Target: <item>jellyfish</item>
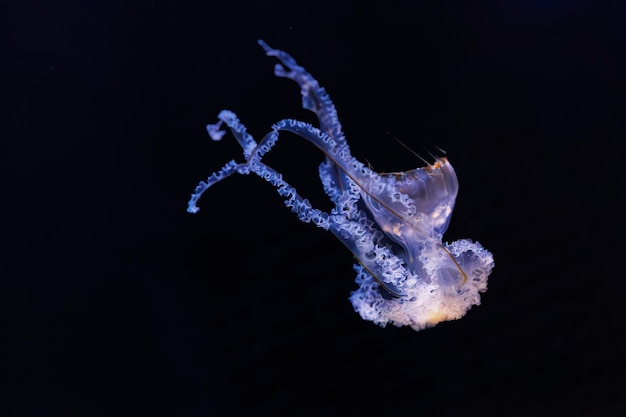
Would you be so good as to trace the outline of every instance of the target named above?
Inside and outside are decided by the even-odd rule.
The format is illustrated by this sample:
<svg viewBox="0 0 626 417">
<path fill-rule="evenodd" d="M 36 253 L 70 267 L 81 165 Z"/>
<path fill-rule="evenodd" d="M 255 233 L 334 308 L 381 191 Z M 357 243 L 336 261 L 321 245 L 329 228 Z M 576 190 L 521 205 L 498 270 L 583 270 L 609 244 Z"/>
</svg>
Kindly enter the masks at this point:
<svg viewBox="0 0 626 417">
<path fill-rule="evenodd" d="M 480 294 L 487 290 L 487 280 L 494 266 L 493 255 L 477 242 L 467 239 L 444 243 L 443 235 L 448 227 L 458 191 L 458 180 L 452 165 L 444 155 L 433 162 L 405 172 L 378 173 L 352 156 L 333 103 L 324 88 L 286 52 L 272 48 L 260 39 L 259 44 L 268 55 L 278 59 L 274 72 L 276 76 L 291 79 L 300 86 L 303 107 L 317 115 L 319 126 L 291 119 L 280 120 L 258 143 L 248 132 L 233 111 L 223 110 L 218 114 L 217 123 L 207 125 L 207 131 L 212 140 L 221 141 L 228 128 L 243 150 L 243 162 L 232 160 L 197 186 L 189 201 L 187 211 L 194 214 L 199 211 L 198 200 L 208 188 L 234 174 L 255 174 L 274 186 L 289 208 L 304 222 L 311 222 L 336 236 L 354 256 L 357 289 L 351 293 L 349 299 L 354 309 L 364 319 L 384 327 L 388 324 L 410 327 L 417 331 L 431 327 L 443 321 L 459 319 L 473 306 L 480 304 Z M 328 213 L 317 209 L 292 186 L 284 180 L 281 174 L 263 162 L 263 158 L 276 143 L 281 132 L 290 132 L 308 141 L 323 153 L 324 158 L 319 167 L 319 176 L 324 190 L 334 206 Z"/>
</svg>

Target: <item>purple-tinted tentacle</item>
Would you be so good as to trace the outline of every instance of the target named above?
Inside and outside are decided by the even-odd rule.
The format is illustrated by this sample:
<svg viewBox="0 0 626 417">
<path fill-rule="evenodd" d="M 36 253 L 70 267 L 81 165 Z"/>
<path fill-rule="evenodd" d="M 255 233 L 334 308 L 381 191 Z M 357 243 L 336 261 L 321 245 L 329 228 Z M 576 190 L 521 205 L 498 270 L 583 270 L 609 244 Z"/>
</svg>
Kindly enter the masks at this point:
<svg viewBox="0 0 626 417">
<path fill-rule="evenodd" d="M 271 48 L 268 44 L 261 40 L 257 41 L 263 48 L 268 56 L 274 56 L 278 58 L 282 64 L 276 64 L 275 69 L 275 76 L 293 79 L 301 88 L 301 92 L 303 100 L 303 107 L 308 110 L 313 111 L 317 116 L 319 120 L 321 130 L 331 137 L 340 145 L 347 145 L 337 114 L 335 106 L 324 88 L 319 85 L 318 81 L 314 78 L 287 53 L 283 51 Z"/>
</svg>

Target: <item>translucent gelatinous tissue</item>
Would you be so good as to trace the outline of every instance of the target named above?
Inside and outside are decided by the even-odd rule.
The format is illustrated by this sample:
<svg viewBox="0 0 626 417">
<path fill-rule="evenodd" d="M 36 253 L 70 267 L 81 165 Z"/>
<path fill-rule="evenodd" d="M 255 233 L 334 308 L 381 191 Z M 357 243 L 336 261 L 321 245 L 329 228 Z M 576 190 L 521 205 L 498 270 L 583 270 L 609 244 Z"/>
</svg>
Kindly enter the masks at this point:
<svg viewBox="0 0 626 417">
<path fill-rule="evenodd" d="M 275 66 L 275 76 L 293 79 L 301 88 L 304 108 L 313 111 L 319 119 L 319 127 L 289 119 L 278 121 L 261 141 L 255 142 L 233 112 L 224 109 L 218 114 L 218 123 L 206 126 L 210 137 L 218 142 L 225 133 L 221 125 L 227 126 L 243 149 L 245 162 L 231 161 L 198 185 L 189 202 L 188 212 L 195 213 L 199 210 L 196 204 L 201 195 L 211 186 L 234 173 L 245 174 L 254 173 L 275 186 L 279 194 L 286 198 L 285 204 L 304 222 L 313 222 L 318 226 L 333 233 L 353 254 L 358 261 L 355 267 L 359 288 L 351 293 L 350 300 L 354 308 L 362 317 L 384 327 L 388 323 L 398 326 L 407 325 L 418 331 L 443 321 L 461 318 L 472 306 L 480 304 L 480 293 L 487 290 L 487 279 L 494 265 L 492 254 L 478 243 L 464 239 L 449 243 L 441 242 L 448 225 L 458 190 L 457 177 L 449 161 L 444 156 L 427 166 L 406 172 L 380 174 L 373 171 L 353 157 L 342 131 L 334 105 L 326 92 L 310 74 L 285 52 L 271 48 L 262 41 L 258 41 L 269 56 L 274 56 L 281 62 Z M 262 162 L 263 157 L 275 144 L 281 131 L 291 132 L 307 140 L 320 149 L 326 157 L 319 167 L 319 175 L 325 191 L 335 206 L 329 213 L 316 209 L 282 178 L 281 174 Z"/>
</svg>

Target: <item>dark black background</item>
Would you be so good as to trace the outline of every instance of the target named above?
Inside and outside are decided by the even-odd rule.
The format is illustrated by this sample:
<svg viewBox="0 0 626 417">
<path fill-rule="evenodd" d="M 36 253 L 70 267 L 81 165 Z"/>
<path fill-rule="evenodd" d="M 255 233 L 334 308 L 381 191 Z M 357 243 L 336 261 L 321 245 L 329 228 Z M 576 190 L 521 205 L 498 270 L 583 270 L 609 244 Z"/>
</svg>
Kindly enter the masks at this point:
<svg viewBox="0 0 626 417">
<path fill-rule="evenodd" d="M 182 2 L 160 1 L 12 1 L 2 9 L 2 126 L 0 155 L 3 176 L 2 261 L 0 268 L 0 416 L 327 416 L 331 415 L 502 416 L 619 416 L 626 412 L 624 347 L 618 344 L 624 328 L 624 172 L 621 146 L 625 133 L 626 8 L 621 2 L 563 1 L 283 1 Z M 312 115 L 300 108 L 299 88 L 291 81 L 273 77 L 274 58 L 267 58 L 255 41 L 260 38 L 292 54 L 331 93 L 354 155 L 381 171 L 412 169 L 422 163 L 394 140 L 394 136 L 424 156 L 437 145 L 444 149 L 457 171 L 461 187 L 447 240 L 470 237 L 493 251 L 496 262 L 483 302 L 463 318 L 419 333 L 407 328 L 380 328 L 354 314 L 347 297 L 355 288 L 351 254 L 327 232 L 297 221 L 271 187 L 255 177 L 233 177 L 206 193 L 198 216 L 185 213 L 187 199 L 198 181 L 242 153 L 231 135 L 212 143 L 203 128 L 224 108 L 235 111 L 258 140 L 280 119 L 288 117 L 314 122 Z M 318 207 L 329 209 L 316 175 L 322 154 L 303 141 L 285 134 L 267 160 Z"/>
</svg>

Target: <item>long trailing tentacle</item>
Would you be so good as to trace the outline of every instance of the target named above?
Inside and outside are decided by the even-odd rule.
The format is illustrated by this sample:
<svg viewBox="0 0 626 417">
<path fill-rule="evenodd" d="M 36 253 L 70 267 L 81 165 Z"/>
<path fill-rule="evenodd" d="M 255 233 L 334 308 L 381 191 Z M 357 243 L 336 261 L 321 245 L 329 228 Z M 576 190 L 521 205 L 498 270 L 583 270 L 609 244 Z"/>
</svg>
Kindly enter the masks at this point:
<svg viewBox="0 0 626 417">
<path fill-rule="evenodd" d="M 218 124 L 211 125 L 212 134 L 221 139 L 226 132 L 219 129 L 222 122 L 226 123 L 248 156 L 247 162 L 237 164 L 233 159 L 217 172 L 209 176 L 206 182 L 202 180 L 189 201 L 188 212 L 195 213 L 200 211 L 196 204 L 203 193 L 213 185 L 235 173 L 246 175 L 253 173 L 273 185 L 281 196 L 286 197 L 285 204 L 304 222 L 313 222 L 319 227 L 332 232 L 345 245 L 388 294 L 395 298 L 405 295 L 393 284 L 405 280 L 408 273 L 404 267 L 398 263 L 398 259 L 386 248 L 377 244 L 380 233 L 365 216 L 361 216 L 356 204 L 359 199 L 359 187 L 355 184 L 348 184 L 345 191 L 337 199 L 337 207 L 329 214 L 312 207 L 309 201 L 298 194 L 295 188 L 285 181 L 280 173 L 260 161 L 263 156 L 272 148 L 278 139 L 280 130 L 287 130 L 307 139 L 318 138 L 330 139 L 327 135 L 312 126 L 291 120 L 284 120 L 274 125 L 272 130 L 257 144 L 252 137 L 245 132 L 245 126 L 241 124 L 234 113 L 222 111 Z M 323 151 L 328 148 L 329 143 L 313 141 Z M 246 152 L 246 145 L 249 149 L 253 143 L 255 148 Z M 284 128 L 287 126 L 298 126 L 294 129 Z M 375 261 L 385 258 L 385 262 Z M 369 257 L 363 254 L 376 254 Z"/>
<path fill-rule="evenodd" d="M 400 260 L 386 247 L 377 244 L 380 233 L 365 216 L 357 216 L 360 212 L 356 206 L 358 199 L 358 188 L 354 187 L 350 193 L 345 193 L 340 199 L 343 203 L 339 209 L 333 209 L 330 215 L 318 209 L 314 209 L 307 199 L 302 198 L 297 192 L 295 188 L 285 181 L 279 173 L 262 162 L 253 160 L 249 162 L 250 170 L 274 186 L 280 195 L 287 198 L 285 203 L 298 217 L 302 221 L 307 223 L 313 221 L 317 226 L 330 231 L 352 252 L 362 265 L 391 297 L 401 297 L 405 294 L 397 288 L 395 284 L 404 281 L 409 274 Z"/>
<path fill-rule="evenodd" d="M 324 190 L 335 204 L 337 197 L 347 190 L 346 176 L 350 176 L 352 181 L 356 182 L 368 196 L 366 200 L 373 202 L 374 206 L 381 205 L 387 211 L 404 223 L 411 223 L 411 227 L 420 233 L 424 231 L 414 219 L 417 208 L 414 203 L 415 199 L 406 192 L 404 187 L 397 186 L 389 175 L 379 175 L 352 157 L 338 118 L 336 108 L 326 91 L 311 74 L 298 64 L 292 56 L 283 51 L 272 48 L 260 39 L 259 44 L 265 50 L 267 55 L 276 57 L 280 62 L 275 67 L 275 75 L 295 81 L 301 87 L 302 103 L 304 108 L 312 111 L 317 115 L 320 125 L 318 129 L 304 123 L 287 120 L 281 121 L 281 130 L 290 130 L 308 139 L 325 152 L 326 160 L 320 167 L 320 174 L 323 174 Z M 429 213 L 436 224 L 435 233 L 443 234 L 448 224 L 451 207 L 448 202 L 454 199 L 456 192 L 455 182 L 451 180 L 455 176 L 451 167 L 444 157 L 425 167 L 413 170 L 415 174 L 412 188 L 419 194 L 427 193 L 438 198 L 428 199 L 429 206 L 420 207 L 424 213 Z M 382 189 L 393 190 L 393 195 L 402 194 L 402 201 L 395 201 L 395 197 L 384 195 Z M 448 187 L 441 187 L 442 183 Z"/>
<path fill-rule="evenodd" d="M 318 81 L 314 78 L 302 67 L 298 65 L 294 58 L 287 53 L 283 51 L 271 48 L 268 44 L 261 40 L 258 40 L 259 45 L 265 50 L 268 56 L 273 56 L 279 59 L 282 64 L 276 64 L 275 69 L 275 75 L 279 77 L 288 78 L 293 80 L 301 87 L 301 91 L 303 102 L 303 107 L 315 113 L 320 121 L 321 130 L 330 136 L 340 145 L 347 145 L 337 114 L 336 108 L 324 88 L 319 85 Z"/>
<path fill-rule="evenodd" d="M 241 123 L 234 112 L 227 110 L 222 110 L 218 115 L 218 122 L 214 124 L 208 124 L 206 127 L 208 133 L 212 140 L 216 141 L 220 141 L 227 131 L 222 128 L 222 124 L 226 124 L 237 141 L 243 149 L 244 158 L 247 160 L 255 149 L 257 149 L 257 143 L 250 134 L 248 134 L 245 125 Z M 200 209 L 196 204 L 204 192 L 212 186 L 235 173 L 246 174 L 250 173 L 248 164 L 244 163 L 238 164 L 232 159 L 218 171 L 210 175 L 206 181 L 201 181 L 195 189 L 188 203 L 187 211 L 190 213 L 197 213 Z"/>
</svg>

